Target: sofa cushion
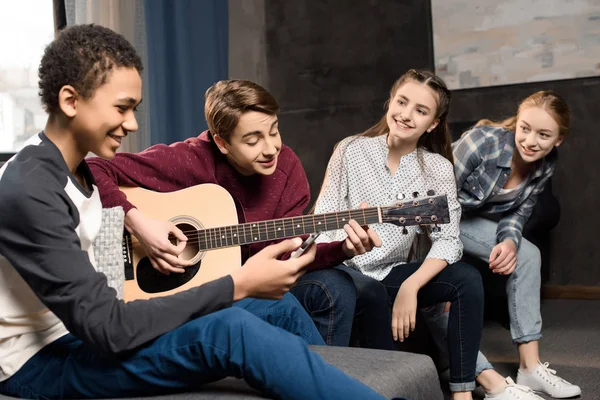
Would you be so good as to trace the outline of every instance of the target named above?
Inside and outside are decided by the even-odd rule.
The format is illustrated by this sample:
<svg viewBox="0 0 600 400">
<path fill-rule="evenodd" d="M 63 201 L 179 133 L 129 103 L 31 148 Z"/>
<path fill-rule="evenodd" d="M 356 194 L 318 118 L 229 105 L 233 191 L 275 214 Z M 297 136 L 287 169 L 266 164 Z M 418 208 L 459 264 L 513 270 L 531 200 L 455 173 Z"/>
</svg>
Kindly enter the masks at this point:
<svg viewBox="0 0 600 400">
<path fill-rule="evenodd" d="M 357 379 L 363 382 L 387 398 L 404 397 L 413 400 L 435 400 L 443 398 L 436 369 L 430 357 L 424 355 L 402 352 L 375 350 L 368 349 L 319 346 L 310 346 L 326 360 Z M 258 399 L 263 398 L 258 392 L 250 388 L 244 381 L 233 378 L 228 378 L 204 386 L 200 391 L 158 396 L 149 398 L 135 398 L 139 400 L 164 400 L 211 399 L 224 400 L 247 399 Z M 11 399 L 0 394 L 0 400 Z"/>
</svg>

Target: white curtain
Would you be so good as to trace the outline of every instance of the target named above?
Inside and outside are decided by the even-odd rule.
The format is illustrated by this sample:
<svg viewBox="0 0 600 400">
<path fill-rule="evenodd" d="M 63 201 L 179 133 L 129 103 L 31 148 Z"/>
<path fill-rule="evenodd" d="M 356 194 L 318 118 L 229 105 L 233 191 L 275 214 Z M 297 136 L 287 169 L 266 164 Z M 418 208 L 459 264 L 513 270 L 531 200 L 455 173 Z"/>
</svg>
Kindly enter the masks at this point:
<svg viewBox="0 0 600 400">
<path fill-rule="evenodd" d="M 93 23 L 107 27 L 121 34 L 133 44 L 140 57 L 145 68 L 142 75 L 143 85 L 143 96 L 146 100 L 140 105 L 137 117 L 139 128 L 137 132 L 129 135 L 122 143 L 120 151 L 133 152 L 139 152 L 151 145 L 150 126 L 150 119 L 148 113 L 148 93 L 146 36 L 144 10 L 144 0 L 65 0 L 65 11 L 68 26 L 79 24 Z"/>
</svg>

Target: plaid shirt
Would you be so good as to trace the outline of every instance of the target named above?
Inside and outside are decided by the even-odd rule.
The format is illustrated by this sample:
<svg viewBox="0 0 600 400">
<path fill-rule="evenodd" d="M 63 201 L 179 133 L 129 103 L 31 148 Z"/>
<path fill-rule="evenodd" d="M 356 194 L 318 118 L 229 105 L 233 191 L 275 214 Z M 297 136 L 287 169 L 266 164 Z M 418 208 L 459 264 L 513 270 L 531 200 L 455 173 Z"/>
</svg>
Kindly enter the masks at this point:
<svg viewBox="0 0 600 400">
<path fill-rule="evenodd" d="M 480 212 L 490 214 L 503 213 L 498 225 L 497 236 L 498 243 L 508 238 L 516 243 L 518 249 L 521 241 L 523 228 L 530 216 L 533 208 L 548 179 L 553 175 L 556 163 L 556 151 L 552 151 L 548 156 L 538 162 L 521 194 L 514 200 L 502 203 L 492 203 L 487 201 L 492 197 L 504 186 L 512 170 L 511 166 L 513 154 L 515 147 L 515 133 L 501 127 L 479 126 L 468 131 L 459 139 L 453 143 L 454 166 L 457 183 L 458 199 L 465 212 L 476 210 Z"/>
</svg>

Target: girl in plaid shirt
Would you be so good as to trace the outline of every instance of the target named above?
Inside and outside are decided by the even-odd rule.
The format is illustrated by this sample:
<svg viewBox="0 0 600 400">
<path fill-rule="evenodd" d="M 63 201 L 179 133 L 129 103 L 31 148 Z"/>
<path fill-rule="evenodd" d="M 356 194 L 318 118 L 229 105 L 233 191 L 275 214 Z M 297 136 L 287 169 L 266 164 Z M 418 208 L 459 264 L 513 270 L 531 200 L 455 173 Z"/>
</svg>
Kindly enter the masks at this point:
<svg viewBox="0 0 600 400">
<path fill-rule="evenodd" d="M 529 218 L 539 195 L 554 172 L 556 161 L 556 150 L 569 132 L 570 114 L 568 106 L 560 96 L 550 91 L 540 91 L 529 96 L 520 103 L 517 115 L 500 122 L 482 120 L 453 144 L 454 166 L 457 182 L 458 198 L 463 210 L 463 216 L 460 227 L 464 251 L 489 263 L 489 269 L 500 275 L 508 275 L 507 288 L 512 339 L 518 346 L 521 361 L 516 383 L 558 398 L 577 396 L 581 393 L 580 388 L 562 379 L 544 363 L 539 361 L 539 342 L 542 324 L 540 311 L 541 259 L 538 247 L 522 237 L 523 227 Z M 478 360 L 477 373 L 493 368 L 481 355 Z"/>
</svg>

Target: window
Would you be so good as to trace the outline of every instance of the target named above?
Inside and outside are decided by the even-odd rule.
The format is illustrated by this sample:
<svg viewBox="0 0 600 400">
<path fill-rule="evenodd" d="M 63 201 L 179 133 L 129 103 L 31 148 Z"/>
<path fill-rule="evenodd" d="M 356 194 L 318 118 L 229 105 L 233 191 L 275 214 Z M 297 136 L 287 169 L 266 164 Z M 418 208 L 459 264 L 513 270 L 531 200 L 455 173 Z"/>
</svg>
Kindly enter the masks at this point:
<svg viewBox="0 0 600 400">
<path fill-rule="evenodd" d="M 6 153 L 13 153 L 19 150 L 27 139 L 44 128 L 47 116 L 41 105 L 38 94 L 38 82 L 37 71 L 45 46 L 54 39 L 53 0 L 19 0 L 17 1 L 0 1 L 0 162 L 7 157 Z"/>
</svg>

